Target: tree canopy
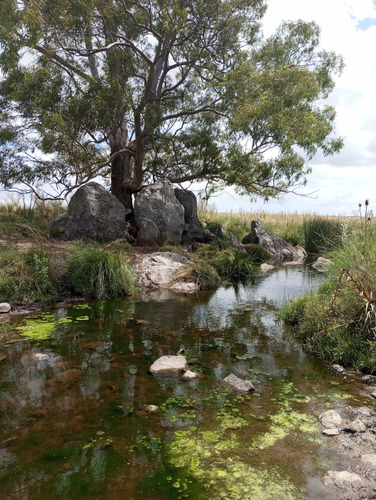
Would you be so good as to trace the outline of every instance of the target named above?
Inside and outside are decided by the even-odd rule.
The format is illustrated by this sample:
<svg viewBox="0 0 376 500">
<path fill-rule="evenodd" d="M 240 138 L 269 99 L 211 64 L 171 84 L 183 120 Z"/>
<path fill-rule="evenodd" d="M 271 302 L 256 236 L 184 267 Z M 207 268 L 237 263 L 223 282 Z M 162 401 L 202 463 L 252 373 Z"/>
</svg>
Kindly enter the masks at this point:
<svg viewBox="0 0 376 500">
<path fill-rule="evenodd" d="M 273 196 L 305 182 L 309 167 L 307 163 L 319 149 L 325 154 L 333 154 L 341 148 L 343 142 L 334 135 L 335 110 L 324 103 L 334 85 L 334 75 L 342 69 L 342 57 L 319 48 L 319 27 L 311 22 L 284 22 L 269 39 L 262 36 L 261 23 L 266 7 L 264 0 L 62 0 L 2 0 L 0 8 L 0 185 L 7 189 L 14 188 L 34 191 L 41 197 L 49 197 L 53 186 L 56 197 L 63 197 L 80 185 L 98 176 L 110 179 L 111 190 L 126 207 L 132 207 L 132 195 L 153 179 L 166 178 L 174 182 L 205 180 L 213 189 L 219 185 L 231 185 L 250 195 Z M 41 190 L 49 184 L 49 195 Z"/>
</svg>

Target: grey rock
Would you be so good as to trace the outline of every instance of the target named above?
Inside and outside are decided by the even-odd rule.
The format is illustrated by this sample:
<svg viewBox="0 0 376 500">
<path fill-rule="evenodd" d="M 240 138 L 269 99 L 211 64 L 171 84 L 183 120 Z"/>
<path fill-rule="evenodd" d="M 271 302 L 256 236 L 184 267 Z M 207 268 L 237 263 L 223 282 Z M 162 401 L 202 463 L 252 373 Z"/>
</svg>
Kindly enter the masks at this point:
<svg viewBox="0 0 376 500">
<path fill-rule="evenodd" d="M 192 380 L 197 379 L 201 377 L 201 374 L 196 372 L 190 371 L 192 370 L 187 370 L 182 376 L 181 378 L 185 380 Z"/>
<path fill-rule="evenodd" d="M 139 230 L 137 234 L 137 243 L 142 246 L 160 246 L 162 243 L 162 239 L 161 234 L 158 228 L 155 223 L 151 220 L 147 219 L 144 217 L 139 217 L 138 226 Z"/>
<path fill-rule="evenodd" d="M 147 405 L 144 409 L 146 412 L 151 413 L 155 413 L 159 412 L 159 406 L 155 405 Z"/>
<path fill-rule="evenodd" d="M 367 384 L 376 384 L 376 376 L 372 375 L 366 375 L 362 377 L 362 382 L 366 383 Z"/>
<path fill-rule="evenodd" d="M 47 227 L 52 233 L 56 235 L 59 234 L 64 234 L 67 222 L 68 222 L 68 216 L 67 212 L 59 215 L 50 221 L 48 222 Z"/>
<path fill-rule="evenodd" d="M 235 374 L 229 374 L 224 380 L 223 378 L 223 383 L 232 389 L 240 392 L 244 392 L 246 393 L 255 391 L 255 388 L 251 382 L 247 380 L 241 379 L 234 375 Z"/>
<path fill-rule="evenodd" d="M 372 466 L 370 467 L 376 468 L 376 454 L 365 454 L 361 456 L 361 458 L 362 462 L 366 464 L 368 466 Z"/>
<path fill-rule="evenodd" d="M 134 215 L 137 226 L 140 227 L 140 220 L 144 219 L 143 224 L 137 236 L 139 241 L 143 241 L 145 232 L 148 231 L 144 221 L 149 221 L 153 223 L 158 231 L 158 240 L 164 243 L 181 244 L 183 232 L 187 228 L 184 218 L 184 208 L 181 203 L 177 200 L 172 184 L 168 181 L 164 180 L 146 187 L 136 195 L 134 206 Z"/>
<path fill-rule="evenodd" d="M 330 366 L 335 372 L 341 375 L 345 374 L 346 372 L 344 367 L 338 364 L 334 364 Z"/>
<path fill-rule="evenodd" d="M 272 264 L 262 263 L 260 266 L 260 270 L 263 272 L 268 272 L 275 269 L 275 266 L 271 265 Z"/>
<path fill-rule="evenodd" d="M 319 415 L 319 420 L 324 427 L 328 429 L 341 427 L 342 423 L 343 423 L 342 419 L 338 413 L 334 410 L 328 410 Z"/>
<path fill-rule="evenodd" d="M 295 264 L 299 264 L 303 263 L 307 255 L 306 251 L 301 247 L 295 247 L 282 239 L 274 235 L 269 231 L 265 227 L 257 218 L 251 222 L 251 228 L 250 233 L 243 238 L 242 243 L 247 244 L 251 243 L 261 245 L 275 260 L 283 262 L 294 262 Z"/>
<path fill-rule="evenodd" d="M 152 289 L 163 288 L 169 288 L 177 291 L 181 291 L 185 293 L 198 290 L 198 285 L 193 281 L 190 286 L 188 281 L 182 281 L 179 287 L 179 280 L 173 281 L 176 274 L 185 266 L 190 264 L 189 260 L 183 256 L 172 252 L 155 252 L 155 253 L 144 255 L 139 264 L 134 267 L 134 272 L 138 286 Z"/>
<path fill-rule="evenodd" d="M 9 303 L 3 302 L 5 303 L 0 303 L 0 313 L 5 314 L 3 313 L 7 313 L 11 311 L 11 305 Z"/>
<path fill-rule="evenodd" d="M 119 200 L 98 183 L 92 182 L 78 189 L 69 202 L 65 223 L 65 235 L 68 240 L 84 238 L 87 239 L 112 240 L 123 238 L 126 232 L 125 209 Z"/>
<path fill-rule="evenodd" d="M 376 391 L 375 391 L 371 393 L 370 396 L 375 399 L 376 399 Z"/>
<path fill-rule="evenodd" d="M 337 428 L 326 428 L 328 429 L 324 429 L 322 432 L 323 435 L 331 436 L 335 436 L 340 434 L 340 430 Z"/>
<path fill-rule="evenodd" d="M 367 431 L 365 424 L 358 418 L 356 419 L 350 423 L 344 426 L 343 428 L 346 432 L 355 433 L 362 433 Z"/>
<path fill-rule="evenodd" d="M 159 358 L 150 366 L 149 371 L 154 374 L 169 375 L 178 373 L 187 370 L 187 363 L 186 359 L 182 356 L 168 355 L 164 355 Z"/>
<path fill-rule="evenodd" d="M 243 253 L 247 253 L 246 249 L 245 249 L 243 244 L 230 232 L 225 229 L 219 224 L 217 224 L 214 233 L 217 238 L 219 246 L 224 249 L 227 248 L 231 248 L 239 250 Z"/>
<path fill-rule="evenodd" d="M 328 259 L 321 257 L 319 257 L 316 262 L 312 264 L 312 267 L 318 271 L 321 272 L 326 272 L 328 268 L 332 263 L 332 261 Z"/>
<path fill-rule="evenodd" d="M 362 480 L 360 476 L 356 474 L 345 471 L 329 471 L 325 477 L 325 482 L 327 483 L 336 485 L 338 487 L 345 487 L 355 485 L 361 482 Z"/>
<path fill-rule="evenodd" d="M 174 192 L 177 199 L 182 205 L 184 208 L 184 220 L 187 227 L 183 234 L 183 240 L 185 243 L 193 241 L 197 241 L 202 242 L 205 240 L 205 232 L 202 224 L 198 217 L 197 212 L 197 201 L 196 197 L 193 192 L 183 189 L 175 188 Z"/>
</svg>

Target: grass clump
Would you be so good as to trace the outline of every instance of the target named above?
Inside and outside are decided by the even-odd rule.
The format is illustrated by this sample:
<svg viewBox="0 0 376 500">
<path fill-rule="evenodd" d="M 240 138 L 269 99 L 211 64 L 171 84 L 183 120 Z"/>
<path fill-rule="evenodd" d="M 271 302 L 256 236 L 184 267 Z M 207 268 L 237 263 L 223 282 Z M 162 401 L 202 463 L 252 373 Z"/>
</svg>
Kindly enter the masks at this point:
<svg viewBox="0 0 376 500">
<path fill-rule="evenodd" d="M 376 373 L 376 248 L 375 243 L 376 233 L 372 226 L 372 221 L 369 221 L 369 226 L 364 229 L 368 232 L 366 238 L 363 231 L 353 231 L 349 237 L 343 241 L 342 246 L 331 254 L 332 264 L 327 272 L 327 278 L 315 294 L 293 301 L 281 313 L 281 317 L 289 324 L 298 324 L 298 331 L 307 348 L 320 357 L 359 370 L 372 373 Z"/>
<path fill-rule="evenodd" d="M 303 224 L 304 238 L 304 247 L 309 253 L 322 254 L 336 248 L 341 244 L 342 238 L 342 223 L 338 220 L 334 220 L 321 217 L 312 217 L 314 218 L 305 219 Z"/>
<path fill-rule="evenodd" d="M 201 290 L 213 289 L 217 287 L 220 283 L 220 278 L 215 268 L 208 263 L 204 261 L 199 260 L 191 264 L 184 267 L 183 271 L 182 271 L 176 275 L 175 279 L 182 281 L 186 280 L 191 281 L 196 281 L 198 284 Z"/>
<path fill-rule="evenodd" d="M 230 280 L 235 279 L 244 279 L 253 276 L 257 274 L 257 268 L 254 263 L 255 259 L 251 253 L 244 253 L 237 249 L 228 248 L 223 250 L 214 245 L 208 245 L 198 250 L 200 257 L 210 261 L 210 265 L 214 268 L 220 277 Z"/>
<path fill-rule="evenodd" d="M 86 297 L 90 297 L 98 299 L 105 299 L 135 293 L 135 287 L 132 273 L 129 265 L 122 255 L 109 252 L 99 248 L 84 247 L 83 244 L 78 244 L 71 252 L 67 259 L 66 274 L 66 279 L 75 293 Z"/>
<path fill-rule="evenodd" d="M 51 265 L 51 257 L 47 252 L 36 247 L 33 247 L 25 253 L 20 253 L 11 248 L 5 249 L 0 253 L 0 299 L 15 303 L 25 303 L 44 302 L 53 300 L 56 296 L 57 292 L 52 276 Z"/>
</svg>

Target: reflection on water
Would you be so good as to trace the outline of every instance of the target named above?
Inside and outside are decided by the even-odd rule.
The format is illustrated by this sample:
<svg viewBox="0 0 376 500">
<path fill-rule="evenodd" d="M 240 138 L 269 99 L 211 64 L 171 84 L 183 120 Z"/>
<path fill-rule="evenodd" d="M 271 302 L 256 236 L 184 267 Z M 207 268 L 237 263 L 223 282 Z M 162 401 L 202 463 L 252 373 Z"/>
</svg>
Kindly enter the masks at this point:
<svg viewBox="0 0 376 500">
<path fill-rule="evenodd" d="M 10 343 L 2 350 L 8 357 L 0 364 L 0 491 L 4 498 L 116 498 L 161 500 L 177 498 L 267 499 L 325 498 L 321 478 L 323 466 L 338 460 L 324 449 L 317 423 L 317 415 L 329 406 L 345 409 L 347 404 L 365 404 L 356 397 L 358 388 L 355 382 L 349 385 L 308 357 L 286 329 L 274 319 L 276 310 L 292 297 L 308 292 L 317 285 L 320 277 L 308 268 L 284 268 L 248 283 L 188 297 L 180 297 L 166 293 L 150 294 L 137 301 L 118 300 L 65 307 L 31 317 L 14 320 L 15 333 L 5 332 Z M 153 361 L 163 354 L 175 354 L 183 348 L 191 369 L 202 374 L 201 379 L 187 382 L 175 377 L 152 377 L 147 370 Z M 231 372 L 253 381 L 257 391 L 252 397 L 234 394 L 222 386 L 221 380 Z M 158 413 L 150 414 L 143 408 L 151 404 L 161 407 Z"/>
</svg>

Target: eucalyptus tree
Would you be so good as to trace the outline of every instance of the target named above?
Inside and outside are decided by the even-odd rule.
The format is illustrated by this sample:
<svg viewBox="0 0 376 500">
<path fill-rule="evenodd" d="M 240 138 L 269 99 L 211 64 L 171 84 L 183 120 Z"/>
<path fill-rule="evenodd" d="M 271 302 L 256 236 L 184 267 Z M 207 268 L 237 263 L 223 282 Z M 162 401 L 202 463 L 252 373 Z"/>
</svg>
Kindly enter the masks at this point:
<svg viewBox="0 0 376 500">
<path fill-rule="evenodd" d="M 326 155 L 341 149 L 341 139 L 334 137 L 335 109 L 323 103 L 334 86 L 334 75 L 342 69 L 341 57 L 319 48 L 319 27 L 302 21 L 283 23 L 273 36 L 263 39 L 261 21 L 266 9 L 264 0 L 4 0 L 0 4 L 0 183 L 3 187 L 35 191 L 39 197 L 50 197 L 54 186 L 54 196 L 61 198 L 78 186 L 98 176 L 110 179 L 111 191 L 127 207 L 132 207 L 132 195 L 153 179 L 166 178 L 174 182 L 205 180 L 214 189 L 219 183 L 236 186 L 245 193 L 272 196 L 304 182 L 308 171 L 307 161 L 320 149 Z M 44 185 L 50 185 L 49 194 L 41 192 Z"/>
</svg>

